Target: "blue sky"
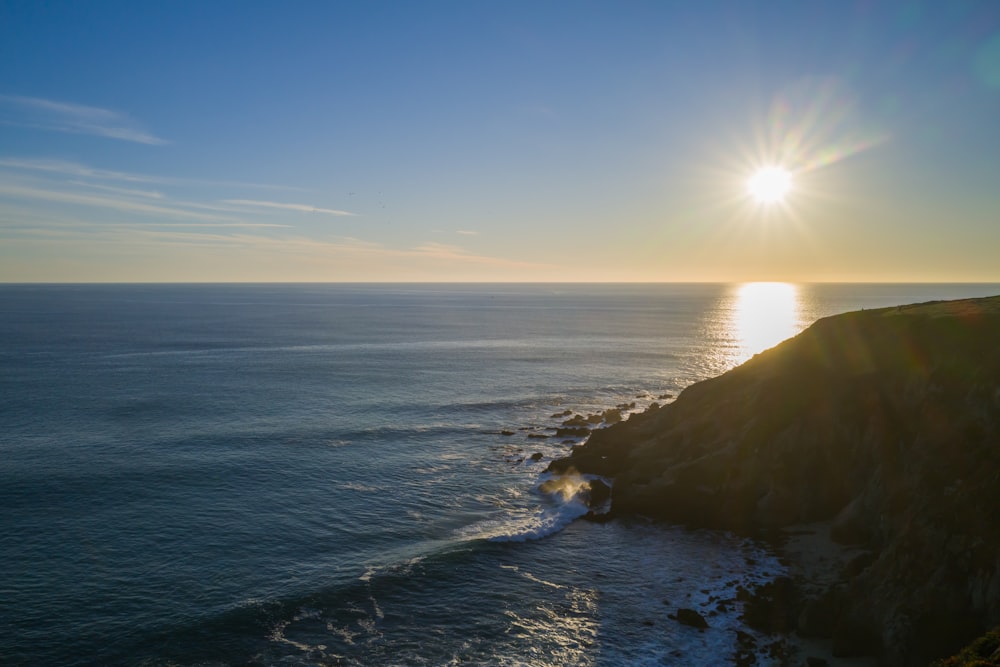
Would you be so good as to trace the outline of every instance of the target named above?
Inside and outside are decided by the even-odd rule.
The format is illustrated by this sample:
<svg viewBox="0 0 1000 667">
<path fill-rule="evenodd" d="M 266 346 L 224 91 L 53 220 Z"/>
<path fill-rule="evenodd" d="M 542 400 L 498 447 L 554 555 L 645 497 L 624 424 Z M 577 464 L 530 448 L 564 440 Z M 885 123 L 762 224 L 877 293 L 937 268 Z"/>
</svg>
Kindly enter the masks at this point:
<svg viewBox="0 0 1000 667">
<path fill-rule="evenodd" d="M 0 2 L 0 281 L 747 281 L 751 280 L 1000 281 L 1000 3 L 994 2 L 341 2 Z M 765 206 L 746 196 L 746 180 L 764 164 L 781 164 L 793 174 L 793 188 L 783 203 Z"/>
</svg>

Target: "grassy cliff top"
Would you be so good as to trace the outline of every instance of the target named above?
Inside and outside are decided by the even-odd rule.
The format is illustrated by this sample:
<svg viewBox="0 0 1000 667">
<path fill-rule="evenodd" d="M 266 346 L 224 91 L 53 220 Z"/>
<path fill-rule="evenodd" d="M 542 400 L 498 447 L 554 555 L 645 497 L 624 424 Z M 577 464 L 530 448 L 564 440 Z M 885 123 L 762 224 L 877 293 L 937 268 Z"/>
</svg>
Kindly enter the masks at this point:
<svg viewBox="0 0 1000 667">
<path fill-rule="evenodd" d="M 904 316 L 947 317 L 975 317 L 985 315 L 1000 315 L 1000 295 L 996 296 L 955 300 L 937 301 L 883 308 L 871 311 L 865 311 L 889 317 Z"/>
</svg>

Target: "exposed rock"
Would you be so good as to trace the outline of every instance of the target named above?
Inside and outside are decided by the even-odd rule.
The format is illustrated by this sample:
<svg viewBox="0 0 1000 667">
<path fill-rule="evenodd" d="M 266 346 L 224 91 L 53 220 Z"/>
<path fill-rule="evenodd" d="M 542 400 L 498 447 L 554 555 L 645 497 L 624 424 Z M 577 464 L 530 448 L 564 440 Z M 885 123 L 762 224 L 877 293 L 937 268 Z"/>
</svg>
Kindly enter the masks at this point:
<svg viewBox="0 0 1000 667">
<path fill-rule="evenodd" d="M 827 608 L 806 602 L 786 624 L 793 627 L 807 608 L 815 616 L 809 626 L 828 625 L 838 655 L 878 654 L 889 665 L 925 665 L 1000 622 L 1000 296 L 849 313 L 820 320 L 804 332 L 723 375 L 688 387 L 673 401 L 591 434 L 588 442 L 548 467 L 555 472 L 572 468 L 614 479 L 611 511 L 618 515 L 639 514 L 691 526 L 723 528 L 749 534 L 802 523 L 833 521 L 832 537 L 844 543 L 859 545 L 873 555 L 854 563 L 837 604 Z M 759 613 L 762 624 L 777 628 L 775 605 Z"/>
<path fill-rule="evenodd" d="M 621 411 L 616 408 L 612 408 L 604 411 L 601 416 L 604 422 L 608 424 L 616 423 L 621 421 L 622 419 Z"/>
<path fill-rule="evenodd" d="M 775 661 L 773 664 L 779 664 L 783 665 L 788 664 L 793 651 L 786 640 L 782 639 L 777 639 L 769 643 L 764 647 L 767 655 Z"/>
<path fill-rule="evenodd" d="M 742 595 L 745 601 L 743 619 L 750 627 L 766 633 L 789 632 L 796 628 L 798 614 L 798 593 L 795 583 L 788 577 L 780 577 L 771 582 L 764 584 L 748 595 Z"/>
<path fill-rule="evenodd" d="M 838 589 L 829 589 L 819 596 L 803 601 L 797 621 L 797 632 L 804 637 L 832 638 L 836 621 L 841 602 L 842 592 Z"/>
<path fill-rule="evenodd" d="M 612 490 L 603 480 L 592 480 L 590 484 L 588 500 L 588 504 L 590 508 L 600 508 L 610 499 Z"/>
<path fill-rule="evenodd" d="M 556 437 L 583 437 L 589 434 L 590 430 L 585 427 L 561 427 L 556 429 L 555 434 Z"/>
<path fill-rule="evenodd" d="M 530 439 L 547 439 L 550 437 L 549 436 L 545 434 L 535 433 L 531 433 L 526 436 Z"/>
<path fill-rule="evenodd" d="M 865 612 L 849 613 L 840 618 L 834 630 L 832 640 L 832 656 L 837 657 L 857 657 L 879 653 L 880 646 L 879 629 Z M 894 659 L 893 664 L 898 664 Z M 927 664 L 923 662 L 919 664 Z"/>
<path fill-rule="evenodd" d="M 544 455 L 540 452 L 534 452 L 529 458 L 531 460 L 536 462 L 542 459 Z"/>
<path fill-rule="evenodd" d="M 835 541 L 845 545 L 856 544 L 860 545 L 867 544 L 872 538 L 871 528 L 868 523 L 868 515 L 864 503 L 865 495 L 858 495 L 855 499 L 848 503 L 836 516 L 831 527 L 831 536 Z"/>
<path fill-rule="evenodd" d="M 700 629 L 708 628 L 709 626 L 706 620 L 698 611 L 687 608 L 679 608 L 676 614 L 676 620 L 683 624 Z"/>
<path fill-rule="evenodd" d="M 500 430 L 500 434 L 504 436 L 511 436 L 515 434 L 515 432 L 507 429 Z"/>
<path fill-rule="evenodd" d="M 849 561 L 845 567 L 842 574 L 845 579 L 850 579 L 857 576 L 874 563 L 877 559 L 877 555 L 872 552 L 865 552 L 858 555 Z"/>
</svg>

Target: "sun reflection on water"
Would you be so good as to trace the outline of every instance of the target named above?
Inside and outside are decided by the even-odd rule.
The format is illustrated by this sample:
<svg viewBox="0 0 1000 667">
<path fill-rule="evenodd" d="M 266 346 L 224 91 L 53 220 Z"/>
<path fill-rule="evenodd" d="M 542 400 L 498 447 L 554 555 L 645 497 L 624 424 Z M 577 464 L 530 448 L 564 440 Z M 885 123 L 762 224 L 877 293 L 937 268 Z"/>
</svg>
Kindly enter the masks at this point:
<svg viewBox="0 0 1000 667">
<path fill-rule="evenodd" d="M 743 284 L 738 288 L 731 326 L 731 332 L 737 342 L 738 352 L 737 364 L 741 363 L 756 354 L 798 333 L 799 310 L 800 306 L 797 288 L 795 284 L 775 282 L 756 282 Z"/>
</svg>

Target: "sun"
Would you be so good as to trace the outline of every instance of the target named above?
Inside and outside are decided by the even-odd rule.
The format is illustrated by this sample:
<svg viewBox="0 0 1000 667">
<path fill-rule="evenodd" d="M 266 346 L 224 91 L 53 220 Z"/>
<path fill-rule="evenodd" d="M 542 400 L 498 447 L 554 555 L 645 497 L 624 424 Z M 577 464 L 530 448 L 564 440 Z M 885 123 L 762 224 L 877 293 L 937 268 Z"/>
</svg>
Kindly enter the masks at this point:
<svg viewBox="0 0 1000 667">
<path fill-rule="evenodd" d="M 791 188 L 792 181 L 790 172 L 782 167 L 778 166 L 769 166 L 760 169 L 749 179 L 747 186 L 749 195 L 759 203 L 764 204 L 781 203 Z"/>
</svg>

